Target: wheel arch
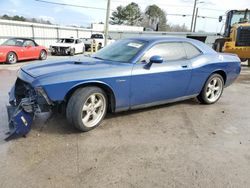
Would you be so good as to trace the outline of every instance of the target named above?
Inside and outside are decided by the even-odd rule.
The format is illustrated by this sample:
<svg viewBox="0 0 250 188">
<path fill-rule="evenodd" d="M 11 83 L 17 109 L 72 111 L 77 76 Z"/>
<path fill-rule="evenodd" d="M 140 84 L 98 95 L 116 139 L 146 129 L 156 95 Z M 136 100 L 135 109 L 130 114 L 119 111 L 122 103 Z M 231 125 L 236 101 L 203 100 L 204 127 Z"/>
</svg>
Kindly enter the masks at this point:
<svg viewBox="0 0 250 188">
<path fill-rule="evenodd" d="M 114 92 L 112 88 L 108 84 L 101 82 L 97 81 L 93 81 L 91 82 L 87 82 L 78 84 L 74 86 L 69 90 L 65 96 L 65 98 L 66 104 L 70 98 L 77 89 L 82 88 L 89 86 L 95 86 L 101 88 L 107 94 L 108 100 L 108 112 L 115 112 L 116 100 Z"/>
<path fill-rule="evenodd" d="M 8 57 L 8 54 L 12 52 L 13 53 L 16 55 L 17 59 L 18 62 L 19 58 L 17 52 L 13 50 L 9 51 L 6 53 L 6 61 Z"/>
<path fill-rule="evenodd" d="M 208 78 L 213 74 L 217 74 L 221 75 L 224 81 L 224 85 L 225 85 L 227 80 L 227 76 L 225 71 L 220 69 L 221 70 L 217 70 L 211 73 Z"/>
</svg>

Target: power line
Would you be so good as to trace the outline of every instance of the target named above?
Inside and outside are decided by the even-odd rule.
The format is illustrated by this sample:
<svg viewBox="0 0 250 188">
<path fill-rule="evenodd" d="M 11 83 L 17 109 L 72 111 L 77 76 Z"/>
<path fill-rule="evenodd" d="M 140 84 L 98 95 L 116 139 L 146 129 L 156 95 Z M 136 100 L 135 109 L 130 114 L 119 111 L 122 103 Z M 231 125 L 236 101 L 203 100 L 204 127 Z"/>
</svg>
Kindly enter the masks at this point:
<svg viewBox="0 0 250 188">
<path fill-rule="evenodd" d="M 61 3 L 54 2 L 50 1 L 42 0 L 34 0 L 36 1 L 49 4 L 52 4 L 64 6 L 68 6 L 82 8 L 94 9 L 99 10 L 105 10 L 105 11 L 108 9 L 104 8 L 96 7 L 86 6 L 73 4 Z"/>
<path fill-rule="evenodd" d="M 177 16 L 186 17 L 190 17 L 193 15 L 189 14 L 167 14 L 167 16 Z M 198 16 L 200 15 L 196 16 L 199 18 L 203 18 L 214 19 L 219 19 L 217 17 L 213 17 L 203 16 Z"/>
<path fill-rule="evenodd" d="M 157 5 L 162 6 L 177 7 L 183 7 L 183 8 L 187 7 L 191 8 L 194 6 L 188 5 L 181 5 L 173 4 L 161 3 L 157 3 Z M 219 9 L 209 8 L 199 7 L 199 9 L 210 10 L 215 11 L 224 12 L 227 10 Z M 114 0 L 111 1 L 113 2 L 117 2 L 126 3 L 130 3 L 130 1 Z M 138 4 L 142 5 L 140 4 L 146 5 L 150 5 L 147 3 L 140 3 L 142 2 L 138 3 Z"/>
<path fill-rule="evenodd" d="M 94 9 L 101 10 L 105 10 L 105 11 L 108 9 L 104 8 L 96 7 L 86 6 L 73 4 L 61 3 L 55 2 L 44 0 L 35 0 L 35 1 L 43 3 L 52 4 L 63 6 L 68 6 L 82 8 Z M 173 16 L 180 16 L 184 17 L 188 16 L 192 16 L 193 15 L 185 14 L 168 14 L 166 15 Z M 198 18 L 206 18 L 213 19 L 217 19 L 219 18 L 204 16 L 198 16 Z M 114 0 L 113 1 L 119 2 L 123 2 L 125 1 Z M 203 8 L 206 9 L 208 8 Z M 167 5 L 166 3 L 165 5 Z"/>
</svg>

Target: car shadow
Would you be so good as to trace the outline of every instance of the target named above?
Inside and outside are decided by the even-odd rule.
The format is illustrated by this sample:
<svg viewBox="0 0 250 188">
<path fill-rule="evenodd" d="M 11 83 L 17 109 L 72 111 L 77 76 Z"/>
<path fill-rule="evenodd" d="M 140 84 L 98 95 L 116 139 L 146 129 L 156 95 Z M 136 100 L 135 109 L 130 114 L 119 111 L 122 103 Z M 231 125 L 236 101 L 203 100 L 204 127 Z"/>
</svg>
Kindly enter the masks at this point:
<svg viewBox="0 0 250 188">
<path fill-rule="evenodd" d="M 86 134 L 89 132 L 82 132 L 77 129 L 73 126 L 68 123 L 64 114 L 60 114 L 56 113 L 51 115 L 47 120 L 42 118 L 42 119 L 37 118 L 32 127 L 32 129 L 37 130 L 35 131 L 42 132 L 48 134 L 60 134 L 64 135 L 77 134 Z M 106 117 L 105 118 L 106 121 L 111 120 L 115 118 L 133 115 L 150 111 L 158 110 L 164 108 L 186 104 L 191 105 L 199 105 L 199 104 L 196 99 L 191 99 L 187 100 L 176 102 L 161 105 L 140 109 L 132 110 L 116 113 L 108 113 Z"/>
</svg>

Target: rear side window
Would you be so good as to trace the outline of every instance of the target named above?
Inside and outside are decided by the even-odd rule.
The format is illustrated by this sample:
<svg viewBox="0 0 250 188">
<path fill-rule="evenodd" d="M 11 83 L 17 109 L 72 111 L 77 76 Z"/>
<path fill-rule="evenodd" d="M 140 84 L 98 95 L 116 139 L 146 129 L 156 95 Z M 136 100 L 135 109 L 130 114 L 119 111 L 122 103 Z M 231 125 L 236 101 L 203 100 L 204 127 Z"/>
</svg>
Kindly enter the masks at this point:
<svg viewBox="0 0 250 188">
<path fill-rule="evenodd" d="M 79 39 L 78 39 L 74 42 L 77 44 L 81 43 L 82 41 Z"/>
<path fill-rule="evenodd" d="M 164 60 L 169 61 L 174 61 L 179 60 L 186 59 L 186 53 L 184 48 L 182 44 L 183 43 L 168 42 L 170 43 L 163 43 L 157 44 L 148 50 L 144 55 L 141 60 L 144 61 L 149 62 L 149 60 L 152 56 L 157 55 L 158 55 L 164 58 Z"/>
<path fill-rule="evenodd" d="M 193 58 L 203 53 L 197 48 L 191 44 L 189 43 L 183 43 L 183 45 L 186 51 L 187 57 L 189 59 Z"/>
</svg>

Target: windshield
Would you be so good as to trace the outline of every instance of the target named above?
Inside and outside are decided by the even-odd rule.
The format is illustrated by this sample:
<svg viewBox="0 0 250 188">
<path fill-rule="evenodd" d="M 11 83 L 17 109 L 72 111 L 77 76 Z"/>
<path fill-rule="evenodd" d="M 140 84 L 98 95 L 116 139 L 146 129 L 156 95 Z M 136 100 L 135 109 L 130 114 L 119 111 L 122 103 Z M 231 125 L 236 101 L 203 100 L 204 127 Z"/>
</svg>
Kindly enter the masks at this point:
<svg viewBox="0 0 250 188">
<path fill-rule="evenodd" d="M 103 39 L 103 35 L 101 34 L 92 34 L 91 37 L 91 39 Z"/>
<path fill-rule="evenodd" d="M 74 39 L 60 39 L 59 38 L 58 43 L 74 43 Z"/>
<path fill-rule="evenodd" d="M 24 42 L 24 40 L 22 39 L 10 39 L 6 41 L 1 45 L 4 46 L 22 46 Z"/>
<path fill-rule="evenodd" d="M 229 25 L 233 26 L 231 25 L 241 22 L 245 21 L 244 20 L 245 11 L 238 11 L 234 13 L 232 17 L 231 24 Z M 246 18 L 248 21 L 249 23 L 250 19 L 250 11 L 248 11 L 246 17 Z"/>
<path fill-rule="evenodd" d="M 100 59 L 113 61 L 126 62 L 128 63 L 145 45 L 147 43 L 144 41 L 133 40 L 127 39 L 123 39 L 125 40 L 120 40 L 113 43 L 102 49 L 93 55 L 92 57 Z"/>
</svg>

